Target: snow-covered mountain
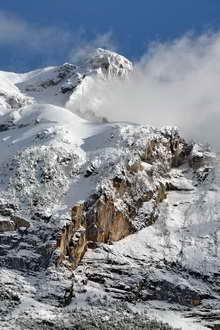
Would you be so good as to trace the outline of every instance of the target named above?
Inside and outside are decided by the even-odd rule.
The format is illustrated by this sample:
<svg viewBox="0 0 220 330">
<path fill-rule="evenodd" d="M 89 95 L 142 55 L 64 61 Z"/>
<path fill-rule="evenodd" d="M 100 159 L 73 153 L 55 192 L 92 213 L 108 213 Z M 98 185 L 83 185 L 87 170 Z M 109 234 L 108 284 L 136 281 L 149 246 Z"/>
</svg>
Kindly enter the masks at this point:
<svg viewBox="0 0 220 330">
<path fill-rule="evenodd" d="M 106 50 L 98 49 L 77 65 L 70 64 L 42 69 L 23 74 L 0 72 L 0 266 L 0 311 L 0 329 L 112 329 L 113 325 L 119 329 L 143 329 L 153 317 L 183 329 L 220 329 L 220 299 L 220 221 L 220 178 L 219 155 L 211 152 L 207 146 L 189 143 L 181 137 L 177 129 L 170 127 L 156 128 L 123 122 L 111 123 L 95 117 L 91 106 L 94 102 L 89 91 L 92 86 L 104 80 L 128 79 L 133 70 L 132 63 L 122 56 Z M 87 110 L 80 107 L 86 96 L 88 103 Z M 159 325 L 151 325 L 151 329 L 159 329 Z M 68 105 L 71 101 L 71 111 Z"/>
<path fill-rule="evenodd" d="M 89 54 L 87 58 L 82 62 L 77 63 L 77 65 L 66 63 L 58 67 L 48 67 L 27 73 L 23 74 L 19 74 L 4 72 L 0 72 L 0 111 L 4 113 L 16 108 L 19 108 L 27 104 L 39 103 L 56 105 L 64 107 L 72 96 L 72 103 L 76 102 L 76 107 L 75 111 L 81 111 L 77 107 L 90 88 L 101 80 L 118 78 L 123 79 L 133 70 L 133 64 L 124 57 L 115 53 L 99 48 Z"/>
</svg>

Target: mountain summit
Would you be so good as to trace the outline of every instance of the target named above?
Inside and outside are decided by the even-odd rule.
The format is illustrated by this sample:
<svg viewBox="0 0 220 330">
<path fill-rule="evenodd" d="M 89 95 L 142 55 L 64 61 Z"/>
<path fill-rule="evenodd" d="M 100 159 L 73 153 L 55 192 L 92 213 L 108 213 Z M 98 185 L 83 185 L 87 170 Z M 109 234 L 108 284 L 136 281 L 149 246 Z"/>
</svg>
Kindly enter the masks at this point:
<svg viewBox="0 0 220 330">
<path fill-rule="evenodd" d="M 18 74 L 5 72 L 0 72 L 0 77 L 1 81 L 0 86 L 0 110 L 2 114 L 12 109 L 19 108 L 27 104 L 36 103 L 49 103 L 55 105 L 64 106 L 69 99 L 72 93 L 76 93 L 78 89 L 84 88 L 84 90 L 89 89 L 89 84 L 92 84 L 93 80 L 98 77 L 109 79 L 116 77 L 125 78 L 129 73 L 133 71 L 133 66 L 131 62 L 124 57 L 114 52 L 98 48 L 92 52 L 82 61 L 76 65 L 66 63 L 57 67 L 49 67 L 22 74 Z"/>
</svg>

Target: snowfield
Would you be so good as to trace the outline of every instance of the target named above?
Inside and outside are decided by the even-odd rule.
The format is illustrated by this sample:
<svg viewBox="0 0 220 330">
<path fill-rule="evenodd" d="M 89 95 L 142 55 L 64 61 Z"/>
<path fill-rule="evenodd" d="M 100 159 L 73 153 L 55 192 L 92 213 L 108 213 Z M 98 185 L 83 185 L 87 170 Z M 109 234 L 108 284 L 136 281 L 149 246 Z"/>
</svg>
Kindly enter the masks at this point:
<svg viewBox="0 0 220 330">
<path fill-rule="evenodd" d="M 100 100 L 93 100 L 89 91 L 93 85 L 108 79 L 125 79 L 134 70 L 131 62 L 115 53 L 99 49 L 82 63 L 50 67 L 23 74 L 0 72 L 0 293 L 0 329 L 69 329 L 84 318 L 94 322 L 89 328 L 98 329 L 94 324 L 100 320 L 107 326 L 112 314 L 117 318 L 156 319 L 182 329 L 220 329 L 220 158 L 205 146 L 186 144 L 179 136 L 178 129 L 169 127 L 157 128 L 123 122 L 106 122 L 101 115 L 98 119 L 92 110 Z M 123 214 L 131 210 L 133 202 L 140 206 L 131 220 L 134 231 L 119 241 L 100 242 L 89 247 L 75 271 L 67 258 L 58 267 L 56 262 L 60 254 L 57 244 L 58 237 L 72 221 L 71 214 L 73 206 L 84 203 L 89 205 L 85 213 L 92 210 L 90 197 L 101 193 L 112 199 L 116 211 Z M 190 148 L 186 157 L 173 165 L 172 155 L 177 147 L 172 141 L 184 148 Z M 117 192 L 114 183 L 126 182 Z"/>
</svg>

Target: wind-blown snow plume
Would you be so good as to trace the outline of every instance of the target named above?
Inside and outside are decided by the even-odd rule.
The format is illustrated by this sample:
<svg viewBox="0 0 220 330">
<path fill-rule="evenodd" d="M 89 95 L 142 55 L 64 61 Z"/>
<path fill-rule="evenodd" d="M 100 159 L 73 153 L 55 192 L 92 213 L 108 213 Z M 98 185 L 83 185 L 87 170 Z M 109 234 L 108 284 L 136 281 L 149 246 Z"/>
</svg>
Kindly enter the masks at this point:
<svg viewBox="0 0 220 330">
<path fill-rule="evenodd" d="M 124 120 L 149 124 L 157 126 L 166 125 L 177 125 L 186 135 L 202 141 L 210 143 L 217 148 L 220 147 L 219 143 L 218 122 L 220 118 L 219 108 L 220 106 L 219 86 L 220 78 L 220 67 L 219 63 L 220 55 L 220 33 L 211 33 L 198 37 L 191 35 L 186 36 L 181 39 L 170 42 L 153 44 L 147 52 L 136 65 L 135 71 L 126 82 L 115 79 L 110 81 L 103 80 L 93 84 L 86 92 L 81 101 L 81 112 L 91 110 L 98 116 L 106 117 L 110 120 Z M 67 107 L 71 108 L 71 100 Z M 72 108 L 74 111 L 74 104 Z"/>
<path fill-rule="evenodd" d="M 92 53 L 94 50 L 101 47 L 106 49 L 115 51 L 117 48 L 116 41 L 114 40 L 111 32 L 109 32 L 102 34 L 98 34 L 95 38 L 90 41 L 87 40 L 85 36 L 85 31 L 82 30 L 79 34 L 75 41 L 70 53 L 69 58 L 70 61 L 74 63 L 83 61 L 84 59 L 88 57 L 88 54 Z"/>
</svg>

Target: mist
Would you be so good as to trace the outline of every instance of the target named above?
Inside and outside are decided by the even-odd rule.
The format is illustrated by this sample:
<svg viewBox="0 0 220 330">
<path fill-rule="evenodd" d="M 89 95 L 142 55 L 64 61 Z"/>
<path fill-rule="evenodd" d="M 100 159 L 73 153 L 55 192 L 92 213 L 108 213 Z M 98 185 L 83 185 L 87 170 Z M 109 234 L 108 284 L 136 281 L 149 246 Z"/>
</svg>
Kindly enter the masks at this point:
<svg viewBox="0 0 220 330">
<path fill-rule="evenodd" d="M 160 127 L 166 125 L 177 126 L 186 138 L 193 139 L 202 143 L 210 143 L 218 152 L 220 148 L 220 135 L 219 131 L 220 115 L 220 33 L 209 33 L 198 37 L 187 35 L 180 39 L 165 43 L 155 43 L 151 45 L 140 61 L 134 64 L 135 70 L 127 80 L 101 80 L 92 84 L 80 101 L 80 105 L 75 103 L 71 99 L 67 106 L 74 111 L 78 107 L 77 111 L 85 117 L 91 112 L 97 117 L 104 117 L 111 121 L 127 121 Z"/>
</svg>

